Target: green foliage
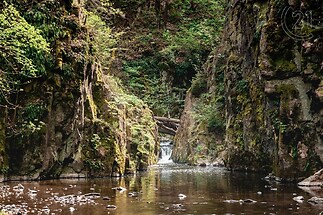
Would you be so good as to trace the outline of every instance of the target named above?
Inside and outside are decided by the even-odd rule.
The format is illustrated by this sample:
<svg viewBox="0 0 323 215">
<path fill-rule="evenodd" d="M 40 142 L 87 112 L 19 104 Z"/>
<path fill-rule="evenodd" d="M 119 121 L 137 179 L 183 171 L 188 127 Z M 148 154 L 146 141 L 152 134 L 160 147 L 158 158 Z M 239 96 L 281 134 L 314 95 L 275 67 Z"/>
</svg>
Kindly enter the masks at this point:
<svg viewBox="0 0 323 215">
<path fill-rule="evenodd" d="M 159 79 L 157 78 L 153 78 L 155 79 L 150 80 L 150 85 L 147 89 L 148 93 L 143 95 L 143 99 L 149 106 L 154 112 L 156 114 L 160 116 L 178 116 L 178 114 L 182 109 L 184 105 L 184 95 L 185 89 L 181 88 L 176 88 L 170 89 L 170 87 Z"/>
<path fill-rule="evenodd" d="M 86 4 L 86 9 L 96 14 L 106 23 L 112 22 L 111 21 L 111 17 L 113 17 L 117 15 L 123 15 L 123 14 L 121 10 L 114 7 L 113 8 L 113 3 L 109 0 L 87 0 L 85 4 Z"/>
<path fill-rule="evenodd" d="M 196 154 L 201 153 L 203 150 L 203 146 L 201 145 L 197 145 L 196 149 L 195 147 L 196 153 Z"/>
<path fill-rule="evenodd" d="M 51 44 L 55 42 L 56 40 L 67 36 L 69 32 L 65 25 L 72 25 L 68 21 L 63 19 L 62 14 L 64 13 L 63 9 L 58 1 L 45 1 L 33 4 L 31 8 L 23 14 L 25 19 L 31 24 L 35 26 L 41 33 L 42 36 Z M 20 7 L 24 7 L 25 5 L 21 3 Z M 73 26 L 68 26 L 71 27 Z"/>
<path fill-rule="evenodd" d="M 7 174 L 9 170 L 9 167 L 7 166 L 2 166 L 0 169 L 0 174 Z M 0 215 L 2 214 L 0 211 Z"/>
<path fill-rule="evenodd" d="M 18 123 L 14 126 L 10 128 L 10 135 L 19 136 L 19 138 L 30 137 L 31 135 L 43 132 L 45 127 L 46 127 L 46 124 L 42 121 L 41 120 L 46 112 L 46 108 L 41 104 L 33 103 L 35 104 L 30 104 L 20 110 L 18 116 Z"/>
<path fill-rule="evenodd" d="M 90 35 L 94 36 L 93 37 L 90 43 L 92 48 L 91 52 L 95 62 L 98 62 L 104 66 L 109 66 L 113 57 L 113 47 L 115 47 L 119 35 L 112 32 L 112 31 L 101 18 L 101 17 L 96 14 L 92 12 L 88 12 L 87 15 L 87 20 L 86 25 L 89 30 Z"/>
<path fill-rule="evenodd" d="M 36 3 L 30 4 L 21 1 L 15 4 L 19 8 L 27 7 L 28 11 L 23 11 L 22 14 L 26 21 L 39 30 L 41 35 L 50 45 L 51 50 L 50 51 L 51 54 L 46 56 L 46 61 L 44 65 L 47 69 L 55 72 L 60 71 L 63 78 L 76 78 L 78 72 L 72 71 L 75 67 L 75 62 L 81 63 L 84 62 L 84 54 L 81 54 L 84 50 L 86 46 L 83 36 L 84 34 L 81 30 L 81 26 L 78 19 L 68 11 L 68 0 L 65 5 L 59 1 L 39 1 Z M 76 49 L 70 47 L 74 44 L 82 44 L 82 46 Z M 73 41 L 70 40 L 76 38 L 78 38 Z"/>
<path fill-rule="evenodd" d="M 178 116 L 183 109 L 184 99 L 184 92 L 190 87 L 192 79 L 202 67 L 202 66 L 210 52 L 218 44 L 224 20 L 224 1 L 195 0 L 185 1 L 176 0 L 171 3 L 169 10 L 163 12 L 168 14 L 168 18 L 162 22 L 171 23 L 163 29 L 155 29 L 159 26 L 149 20 L 157 20 L 151 15 L 156 15 L 155 11 L 149 11 L 153 10 L 147 6 L 147 10 L 140 11 L 140 17 L 135 17 L 140 21 L 139 29 L 133 29 L 130 40 L 123 45 L 135 51 L 131 57 L 126 59 L 124 63 L 123 68 L 127 76 L 126 85 L 130 86 L 131 91 L 148 103 L 153 109 L 155 114 L 162 115 Z M 206 82 L 202 82 L 194 81 L 193 91 L 199 94 L 205 91 L 206 86 Z M 114 4 L 120 7 L 128 9 L 132 5 L 122 1 Z M 147 20 L 142 20 L 139 18 L 148 16 Z M 146 7 L 142 4 L 142 9 Z M 146 23 L 148 19 L 150 23 Z"/>
<path fill-rule="evenodd" d="M 99 145 L 101 144 L 101 137 L 97 134 L 93 134 L 91 140 L 90 141 L 93 145 L 94 149 L 96 149 L 97 150 Z"/>
<path fill-rule="evenodd" d="M 39 121 L 34 122 L 30 121 L 26 121 L 22 123 L 20 128 L 18 130 L 20 133 L 22 137 L 27 136 L 28 136 L 37 132 L 39 132 L 47 125 L 43 122 L 41 121 L 37 122 Z"/>
<path fill-rule="evenodd" d="M 128 88 L 146 103 L 153 110 L 155 114 L 163 116 L 168 115 L 176 115 L 182 107 L 184 103 L 184 96 L 185 88 L 172 88 L 161 80 L 159 76 L 159 72 L 158 68 L 162 66 L 155 60 L 158 60 L 153 57 L 149 57 L 136 61 L 129 62 L 129 63 L 124 65 L 124 70 L 128 76 Z"/>
<path fill-rule="evenodd" d="M 47 67 L 61 70 L 62 77 L 69 78 L 78 78 L 78 72 L 75 71 L 76 63 L 80 66 L 86 62 L 94 64 L 102 70 L 101 66 L 105 67 L 109 67 L 113 54 L 113 48 L 116 43 L 118 35 L 114 34 L 111 29 L 107 26 L 106 21 L 110 15 L 119 13 L 121 11 L 112 8 L 109 0 L 94 1 L 90 0 L 89 1 L 73 2 L 75 8 L 72 10 L 71 6 L 71 1 L 64 3 L 57 1 L 43 1 L 27 6 L 30 8 L 23 15 L 27 21 L 35 26 L 39 30 L 41 34 L 52 46 L 51 55 L 48 59 Z M 75 16 L 77 6 L 82 16 Z M 23 2 L 20 2 L 21 7 L 25 5 Z M 82 20 L 83 15 L 86 19 Z"/>
<path fill-rule="evenodd" d="M 40 104 L 31 104 L 27 106 L 22 110 L 22 118 L 27 121 L 33 121 L 41 119 L 43 114 L 44 114 L 45 110 L 45 108 Z"/>
<path fill-rule="evenodd" d="M 212 20 L 205 20 L 199 21 L 193 21 L 188 23 L 181 26 L 177 32 L 171 33 L 166 29 L 163 35 L 169 45 L 165 48 L 164 52 L 168 49 L 175 51 L 193 52 L 193 51 L 201 54 L 211 51 L 214 46 L 219 42 L 219 38 L 222 27 L 222 23 L 215 24 Z"/>
<path fill-rule="evenodd" d="M 225 0 L 189 0 L 181 1 L 177 0 L 174 7 L 177 9 L 175 13 L 181 17 L 183 17 L 180 24 L 178 31 L 169 38 L 169 42 L 175 44 L 184 49 L 196 52 L 201 52 L 206 51 L 208 52 L 218 44 L 220 38 L 220 34 L 222 29 L 225 18 L 224 14 L 225 4 Z"/>
<path fill-rule="evenodd" d="M 243 94 L 247 93 L 248 89 L 248 81 L 243 79 L 241 80 L 239 80 L 236 85 L 237 92 L 241 93 L 239 94 Z"/>
<path fill-rule="evenodd" d="M 0 18 L 0 59 L 2 70 L 9 71 L 13 74 L 29 78 L 38 76 L 43 75 L 46 71 L 43 65 L 44 59 L 46 55 L 49 51 L 48 44 L 45 39 L 41 36 L 40 31 L 34 28 L 34 27 L 27 23 L 25 19 L 21 17 L 19 13 L 14 6 L 9 5 L 1 11 Z"/>
<path fill-rule="evenodd" d="M 223 97 L 215 97 L 211 98 L 209 94 L 203 94 L 200 99 L 199 105 L 194 107 L 194 111 L 193 115 L 197 122 L 201 123 L 206 124 L 207 129 L 214 132 L 219 133 L 223 132 L 225 124 L 224 121 L 224 116 L 222 115 L 222 111 L 224 106 L 223 101 Z"/>
<path fill-rule="evenodd" d="M 191 92 L 193 96 L 197 97 L 201 95 L 202 93 L 206 93 L 207 89 L 207 82 L 202 76 L 201 78 L 201 73 L 198 73 L 193 79 L 191 87 Z"/>
<path fill-rule="evenodd" d="M 44 63 L 49 52 L 49 46 L 45 39 L 41 36 L 41 32 L 33 27 L 24 19 L 13 5 L 6 5 L 6 7 L 0 11 L 0 104 L 10 104 L 9 97 L 12 93 L 20 91 L 20 88 L 22 84 L 28 81 L 32 78 L 43 76 L 46 72 L 45 64 Z"/>
<path fill-rule="evenodd" d="M 10 128 L 10 131 L 7 133 L 8 137 L 12 138 L 17 138 L 17 141 L 14 143 L 18 146 L 26 144 L 28 142 L 25 140 L 41 137 L 41 133 L 42 135 L 45 131 L 46 125 L 43 121 L 34 120 L 36 121 L 23 121 L 16 125 Z"/>
<path fill-rule="evenodd" d="M 224 10 L 226 2 L 225 0 L 175 0 L 175 7 L 177 10 L 173 12 L 181 16 L 185 16 L 190 17 L 194 16 L 200 18 L 210 18 L 223 19 Z"/>
<path fill-rule="evenodd" d="M 94 171 L 101 171 L 105 169 L 105 167 L 103 163 L 101 162 L 103 161 L 92 159 L 94 160 L 86 159 L 84 162 L 85 166 L 91 170 Z"/>
</svg>

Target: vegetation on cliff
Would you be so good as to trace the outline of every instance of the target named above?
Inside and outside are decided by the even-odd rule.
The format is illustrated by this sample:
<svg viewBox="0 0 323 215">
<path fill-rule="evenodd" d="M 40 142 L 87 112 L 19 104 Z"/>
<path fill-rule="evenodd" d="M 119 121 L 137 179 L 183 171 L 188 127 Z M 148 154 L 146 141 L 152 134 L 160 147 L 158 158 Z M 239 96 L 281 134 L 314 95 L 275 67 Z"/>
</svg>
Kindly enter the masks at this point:
<svg viewBox="0 0 323 215">
<path fill-rule="evenodd" d="M 122 77 L 129 90 L 145 101 L 152 109 L 156 115 L 176 117 L 180 116 L 183 108 L 186 91 L 190 86 L 193 77 L 200 71 L 202 66 L 210 52 L 220 42 L 220 33 L 223 25 L 224 17 L 224 8 L 226 4 L 223 0 L 204 0 L 182 1 L 177 0 L 171 1 L 157 1 L 134 1 L 130 3 L 115 1 L 115 6 L 124 11 L 124 17 L 115 21 L 118 30 L 123 32 L 119 46 L 119 59 L 115 63 L 115 67 L 122 71 Z"/>
<path fill-rule="evenodd" d="M 0 101 L 2 105 L 6 104 L 9 105 L 12 103 L 8 100 L 10 95 L 19 91 L 21 86 L 29 80 L 44 75 L 46 71 L 44 66 L 45 62 L 45 58 L 49 53 L 49 45 L 45 39 L 42 36 L 40 31 L 31 25 L 24 19 L 13 5 L 4 4 L 5 7 L 0 14 L 0 54 L 1 71 L 0 78 L 0 89 L 1 87 Z"/>
<path fill-rule="evenodd" d="M 0 4 L 0 47 L 1 51 L 0 58 L 0 111 L 0 161 L 1 171 L 7 179 L 31 179 L 65 177 L 104 176 L 121 175 L 145 169 L 157 161 L 158 150 L 157 129 L 150 110 L 141 100 L 134 96 L 126 93 L 118 79 L 111 75 L 110 65 L 113 60 L 118 35 L 111 30 L 106 19 L 120 13 L 117 9 L 113 9 L 108 1 L 7 1 Z"/>
<path fill-rule="evenodd" d="M 321 35 L 322 29 L 318 21 L 322 12 L 322 3 L 315 1 L 276 1 L 174 0 L 138 0 L 124 1 L 110 0 L 28 1 L 8 0 L 0 3 L 0 170 L 6 177 L 31 178 L 31 179 L 76 176 L 103 176 L 120 175 L 146 169 L 148 165 L 156 163 L 159 151 L 156 125 L 152 115 L 175 117 L 181 117 L 181 124 L 175 138 L 174 160 L 179 162 L 223 164 L 231 169 L 272 171 L 280 177 L 295 180 L 322 167 L 322 69 L 323 55 Z M 292 14 L 307 14 L 311 10 L 311 23 L 304 19 L 299 23 Z"/>
<path fill-rule="evenodd" d="M 220 113 L 217 122 L 224 122 L 224 127 L 216 130 L 223 130 L 222 141 L 218 142 L 215 152 L 229 169 L 273 171 L 276 176 L 286 180 L 296 180 L 312 173 L 322 167 L 322 96 L 321 91 L 322 75 L 322 42 L 317 21 L 322 13 L 322 3 L 315 1 L 269 1 L 257 2 L 229 1 L 228 14 L 221 45 L 210 57 L 210 61 L 206 65 L 205 74 L 195 80 L 192 86 L 192 91 L 187 95 L 194 98 L 194 102 L 188 102 L 185 107 L 191 107 L 186 112 L 183 127 L 177 135 L 180 139 L 175 146 L 175 150 L 180 149 L 174 155 L 174 159 L 190 160 L 198 146 L 197 141 L 189 142 L 181 140 L 197 139 L 201 146 L 208 145 L 208 140 L 214 137 L 215 133 L 208 134 L 209 139 L 201 136 L 206 129 L 197 129 L 199 118 L 194 119 L 191 111 L 194 105 L 202 106 L 203 92 L 207 92 L 212 101 L 220 101 L 219 105 L 215 106 Z M 304 26 L 309 19 L 313 24 L 307 32 Z M 185 130 L 192 126 L 197 131 L 185 134 Z M 212 121 L 213 116 L 205 117 L 210 114 L 206 112 L 201 115 Z M 191 149 L 183 157 L 181 153 L 187 149 Z M 191 118 L 190 122 L 185 124 L 186 118 Z M 300 20 L 295 18 L 295 14 L 299 14 Z M 310 12 L 311 16 L 304 16 Z"/>
</svg>

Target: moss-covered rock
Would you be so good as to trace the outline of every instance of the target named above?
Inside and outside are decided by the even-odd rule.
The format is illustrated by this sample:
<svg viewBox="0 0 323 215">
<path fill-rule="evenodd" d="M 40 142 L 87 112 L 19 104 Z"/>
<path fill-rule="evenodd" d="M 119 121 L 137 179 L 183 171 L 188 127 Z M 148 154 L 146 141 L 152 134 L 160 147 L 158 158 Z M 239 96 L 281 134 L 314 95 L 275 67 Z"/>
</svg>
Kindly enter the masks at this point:
<svg viewBox="0 0 323 215">
<path fill-rule="evenodd" d="M 6 134 L 1 126 L 2 134 L 6 135 L 6 147 L 9 164 L 7 175 L 8 179 L 29 179 L 71 177 L 101 177 L 120 176 L 138 171 L 147 169 L 148 165 L 156 163 L 159 150 L 157 135 L 157 127 L 151 111 L 141 100 L 134 96 L 126 94 L 113 76 L 100 74 L 101 80 L 94 82 L 83 82 L 80 86 L 72 85 L 67 89 L 55 91 L 51 88 L 52 92 L 47 92 L 48 97 L 37 96 L 27 99 L 20 105 L 29 106 L 41 98 L 45 107 L 44 113 L 33 119 L 26 118 L 25 114 L 21 115 L 16 123 L 16 127 L 10 129 Z M 73 91 L 78 88 L 85 89 L 77 96 L 74 92 L 72 101 L 67 91 Z"/>
<path fill-rule="evenodd" d="M 315 14 L 322 14 L 322 4 L 317 1 L 308 1 L 302 6 L 296 4 L 290 7 L 286 1 L 267 0 L 262 2 L 248 1 L 229 1 L 229 9 L 221 46 L 218 49 L 217 54 L 212 54 L 213 60 L 207 63 L 207 74 L 208 91 L 214 99 L 219 95 L 212 93 L 221 83 L 225 86 L 223 94 L 225 102 L 224 110 L 225 122 L 225 129 L 221 134 L 224 141 L 225 153 L 220 154 L 229 169 L 258 170 L 273 171 L 276 175 L 286 180 L 297 180 L 310 174 L 322 167 L 322 101 L 321 97 L 322 69 L 323 56 L 322 41 L 319 34 L 315 30 L 308 34 L 300 29 L 292 28 L 297 21 L 292 15 L 293 11 L 303 12 L 311 11 Z M 194 107 L 191 100 L 187 102 L 187 112 L 193 111 L 190 107 Z M 186 151 L 192 146 L 190 145 L 179 150 Z M 182 130 L 189 129 L 184 122 Z M 215 79 L 222 74 L 223 79 Z M 303 36 L 301 42 L 298 36 Z M 220 71 L 218 67 L 225 67 Z M 228 56 L 223 59 L 222 56 Z"/>
<path fill-rule="evenodd" d="M 223 76 L 221 75 L 222 67 L 218 66 L 217 71 L 218 75 L 214 74 L 213 78 L 219 82 L 219 85 L 212 85 L 212 89 L 207 88 L 202 90 L 194 82 L 203 83 L 203 88 L 207 86 L 208 80 L 205 74 L 198 74 L 195 80 L 192 84 L 192 88 L 187 92 L 186 97 L 184 111 L 182 115 L 179 128 L 174 139 L 175 144 L 173 149 L 172 158 L 175 162 L 188 163 L 195 165 L 203 165 L 207 164 L 218 165 L 223 165 L 225 153 L 223 132 L 225 129 L 223 113 L 223 105 L 224 100 L 222 95 L 223 91 L 223 84 L 221 84 L 219 80 L 223 80 Z M 206 93 L 207 89 L 210 93 Z"/>
<path fill-rule="evenodd" d="M 84 160 L 86 166 L 93 175 L 122 175 L 126 173 L 133 173 L 139 170 L 145 170 L 148 166 L 157 162 L 158 143 L 157 138 L 157 129 L 156 124 L 152 119 L 153 116 L 151 111 L 141 100 L 134 96 L 125 93 L 114 77 L 107 75 L 103 75 L 102 82 L 98 82 L 94 88 L 92 105 L 95 105 L 97 111 L 89 137 L 91 144 L 83 148 Z"/>
<path fill-rule="evenodd" d="M 227 49 L 238 46 L 245 60 L 243 64 L 239 62 L 230 62 L 225 76 L 228 82 L 227 89 L 226 106 L 227 118 L 232 126 L 227 125 L 226 138 L 229 149 L 233 148 L 227 159 L 229 166 L 243 166 L 247 168 L 262 169 L 265 165 L 269 171 L 272 167 L 275 174 L 287 180 L 296 180 L 311 173 L 321 167 L 322 161 L 314 150 L 320 142 L 321 125 L 317 124 L 313 119 L 319 116 L 319 111 L 313 110 L 314 98 L 312 92 L 317 84 L 302 77 L 304 65 L 312 61 L 306 57 L 308 53 L 302 53 L 302 44 L 298 43 L 297 38 L 292 38 L 283 28 L 286 20 L 279 20 L 279 9 L 285 6 L 272 1 L 266 1 L 267 18 L 257 16 L 255 23 L 251 22 L 241 25 L 241 19 L 247 19 L 252 16 L 252 12 L 238 11 L 252 3 L 245 3 L 237 4 L 235 8 L 231 10 L 231 14 L 240 13 L 245 13 L 240 16 L 240 21 L 233 17 L 227 28 L 245 32 L 244 38 L 230 37 Z M 245 97 L 237 93 L 232 86 L 239 85 L 239 79 L 237 73 L 248 80 L 249 86 L 245 88 Z M 259 31 L 256 24 L 258 19 L 265 22 L 262 29 L 259 42 L 253 43 L 251 37 L 255 32 Z M 250 162 L 239 159 L 246 149 L 250 154 Z M 242 148 L 242 152 L 237 152 L 238 148 Z M 319 10 L 314 5 L 313 10 Z M 248 48 L 245 44 L 251 44 Z M 312 139 L 307 138 L 312 135 Z M 305 72 L 310 74 L 313 72 Z"/>
<path fill-rule="evenodd" d="M 101 48 L 101 42 L 108 46 L 107 42 L 111 42 L 108 30 L 98 16 L 91 16 L 87 17 L 90 22 L 86 23 L 84 17 L 84 5 L 74 2 L 73 7 L 61 1 L 38 3 L 33 4 L 27 13 L 22 12 L 28 21 L 37 26 L 51 43 L 52 58 L 48 64 L 42 66 L 49 70 L 42 77 L 28 78 L 18 91 L 10 92 L 6 98 L 8 101 L 1 100 L 0 111 L 0 162 L 1 174 L 5 173 L 5 179 L 41 179 L 65 177 L 100 177 L 121 176 L 125 174 L 147 169 L 147 166 L 157 162 L 159 147 L 157 137 L 157 128 L 151 110 L 138 98 L 125 92 L 117 79 L 109 74 L 106 64 L 101 64 L 98 58 L 106 60 L 113 57 L 108 48 L 100 53 L 97 49 Z M 91 26 L 93 19 L 97 25 L 96 33 Z M 15 3 L 19 6 L 29 3 L 24 1 Z"/>
<path fill-rule="evenodd" d="M 7 174 L 9 168 L 8 165 L 7 155 L 6 148 L 6 129 L 5 124 L 6 126 L 4 113 L 0 114 L 0 181 L 2 181 L 5 174 Z"/>
</svg>

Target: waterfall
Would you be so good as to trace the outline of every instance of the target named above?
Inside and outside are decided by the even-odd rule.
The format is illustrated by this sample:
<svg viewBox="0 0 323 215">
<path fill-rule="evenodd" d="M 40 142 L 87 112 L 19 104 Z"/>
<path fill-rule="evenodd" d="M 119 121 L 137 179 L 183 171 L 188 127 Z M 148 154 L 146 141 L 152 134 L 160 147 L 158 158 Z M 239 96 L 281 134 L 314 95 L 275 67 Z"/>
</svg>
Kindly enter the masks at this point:
<svg viewBox="0 0 323 215">
<path fill-rule="evenodd" d="M 171 141 L 162 141 L 160 144 L 160 158 L 158 162 L 158 164 L 162 164 L 173 163 L 172 158 L 171 160 L 172 149 L 173 145 Z"/>
</svg>

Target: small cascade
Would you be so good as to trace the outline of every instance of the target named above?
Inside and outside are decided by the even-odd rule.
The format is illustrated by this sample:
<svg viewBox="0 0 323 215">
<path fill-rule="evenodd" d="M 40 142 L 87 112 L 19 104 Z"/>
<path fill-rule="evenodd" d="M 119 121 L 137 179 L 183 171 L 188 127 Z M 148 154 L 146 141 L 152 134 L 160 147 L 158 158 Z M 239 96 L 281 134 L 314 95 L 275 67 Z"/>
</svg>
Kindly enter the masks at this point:
<svg viewBox="0 0 323 215">
<path fill-rule="evenodd" d="M 162 141 L 160 144 L 160 158 L 158 162 L 158 164 L 164 164 L 173 163 L 172 159 L 171 158 L 172 151 L 173 145 L 171 141 Z"/>
</svg>

